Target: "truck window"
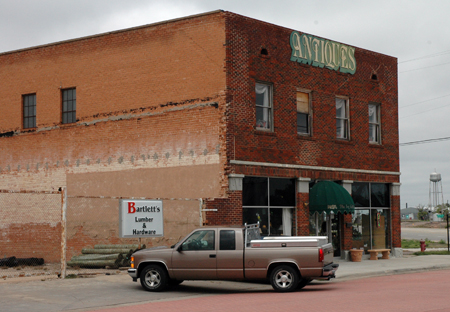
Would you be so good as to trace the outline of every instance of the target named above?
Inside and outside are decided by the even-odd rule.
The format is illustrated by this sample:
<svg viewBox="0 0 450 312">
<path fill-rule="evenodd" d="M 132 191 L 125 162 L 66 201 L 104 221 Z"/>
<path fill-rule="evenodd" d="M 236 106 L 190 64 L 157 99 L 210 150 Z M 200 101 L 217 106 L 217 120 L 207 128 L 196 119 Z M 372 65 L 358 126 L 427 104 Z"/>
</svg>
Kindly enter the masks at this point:
<svg viewBox="0 0 450 312">
<path fill-rule="evenodd" d="M 235 250 L 235 231 L 233 230 L 221 230 L 220 233 L 220 250 Z"/>
<path fill-rule="evenodd" d="M 215 248 L 215 231 L 213 230 L 200 230 L 202 231 L 197 231 L 192 234 L 182 245 L 182 250 L 184 251 L 199 250 L 214 250 Z"/>
</svg>

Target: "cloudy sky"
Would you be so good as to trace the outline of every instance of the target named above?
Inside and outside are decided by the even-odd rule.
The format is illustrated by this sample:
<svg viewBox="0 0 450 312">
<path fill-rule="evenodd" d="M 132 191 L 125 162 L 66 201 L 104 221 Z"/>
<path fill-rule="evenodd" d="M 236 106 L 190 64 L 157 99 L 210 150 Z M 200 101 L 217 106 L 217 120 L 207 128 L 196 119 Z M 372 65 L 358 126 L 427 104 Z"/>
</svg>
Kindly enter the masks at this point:
<svg viewBox="0 0 450 312">
<path fill-rule="evenodd" d="M 450 137 L 450 22 L 450 0 L 380 0 L 374 1 L 322 0 L 258 0 L 218 0 L 75 0 L 0 0 L 0 53 L 17 49 L 106 32 L 221 9 L 314 35 L 396 57 L 398 58 L 399 81 L 399 105 L 400 143 L 416 142 Z M 435 170 L 442 175 L 444 202 L 450 199 L 450 139 L 419 144 L 400 145 L 401 171 L 401 206 L 429 205 L 429 176 Z"/>
</svg>

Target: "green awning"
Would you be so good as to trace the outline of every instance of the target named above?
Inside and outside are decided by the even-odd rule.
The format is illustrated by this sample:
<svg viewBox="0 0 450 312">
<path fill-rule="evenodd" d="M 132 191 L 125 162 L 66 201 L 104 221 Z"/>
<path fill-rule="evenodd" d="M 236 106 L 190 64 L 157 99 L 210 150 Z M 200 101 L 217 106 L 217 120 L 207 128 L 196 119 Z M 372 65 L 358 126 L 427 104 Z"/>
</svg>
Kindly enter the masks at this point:
<svg viewBox="0 0 450 312">
<path fill-rule="evenodd" d="M 321 213 L 333 213 L 337 214 L 338 212 L 345 213 L 353 213 L 355 205 L 351 196 L 342 186 L 334 182 L 330 181 L 320 181 L 311 188 L 309 196 L 310 204 L 309 202 L 310 214 L 312 214 L 316 212 Z"/>
</svg>

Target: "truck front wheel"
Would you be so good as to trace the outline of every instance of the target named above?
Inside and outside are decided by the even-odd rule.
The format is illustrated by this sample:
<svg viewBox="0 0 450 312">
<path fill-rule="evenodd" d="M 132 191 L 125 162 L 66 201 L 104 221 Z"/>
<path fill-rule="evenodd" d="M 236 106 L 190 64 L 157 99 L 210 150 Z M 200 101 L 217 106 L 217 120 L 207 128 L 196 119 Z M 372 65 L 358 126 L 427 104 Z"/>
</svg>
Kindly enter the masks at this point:
<svg viewBox="0 0 450 312">
<path fill-rule="evenodd" d="M 281 265 L 274 268 L 270 276 L 270 280 L 271 284 L 275 291 L 280 292 L 289 292 L 295 290 L 299 282 L 299 274 L 296 269 L 290 266 L 286 265 Z"/>
<path fill-rule="evenodd" d="M 157 292 L 165 290 L 167 288 L 169 280 L 166 270 L 160 266 L 151 264 L 144 268 L 140 275 L 140 281 L 143 288 L 148 291 L 153 291 Z"/>
</svg>

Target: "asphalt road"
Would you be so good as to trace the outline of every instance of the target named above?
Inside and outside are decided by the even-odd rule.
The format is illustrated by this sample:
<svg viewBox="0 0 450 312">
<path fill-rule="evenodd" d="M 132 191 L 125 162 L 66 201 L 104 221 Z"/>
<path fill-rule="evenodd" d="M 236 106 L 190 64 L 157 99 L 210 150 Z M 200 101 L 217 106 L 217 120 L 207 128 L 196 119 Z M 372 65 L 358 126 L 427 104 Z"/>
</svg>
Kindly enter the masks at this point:
<svg viewBox="0 0 450 312">
<path fill-rule="evenodd" d="M 252 291 L 218 294 L 172 301 L 164 301 L 102 309 L 103 312 L 142 312 L 153 311 L 164 312 L 169 311 L 222 312 L 235 311 L 333 311 L 337 312 L 360 311 L 370 312 L 375 311 L 417 312 L 426 311 L 449 311 L 448 296 L 448 281 L 450 277 L 450 270 L 368 278 L 338 283 L 331 283 L 315 282 L 300 291 L 289 293 L 276 293 L 270 290 L 256 289 Z"/>
<path fill-rule="evenodd" d="M 431 228 L 406 227 L 402 227 L 401 230 L 401 235 L 402 239 L 415 239 L 419 240 L 422 239 L 426 239 L 426 238 L 431 241 L 438 241 L 442 240 L 447 243 L 447 229 L 443 228 L 437 228 L 439 229 Z"/>
</svg>

